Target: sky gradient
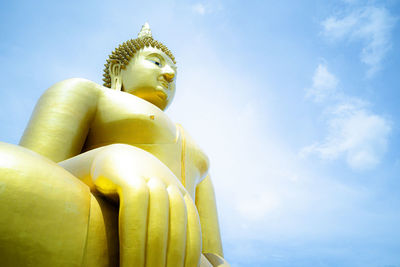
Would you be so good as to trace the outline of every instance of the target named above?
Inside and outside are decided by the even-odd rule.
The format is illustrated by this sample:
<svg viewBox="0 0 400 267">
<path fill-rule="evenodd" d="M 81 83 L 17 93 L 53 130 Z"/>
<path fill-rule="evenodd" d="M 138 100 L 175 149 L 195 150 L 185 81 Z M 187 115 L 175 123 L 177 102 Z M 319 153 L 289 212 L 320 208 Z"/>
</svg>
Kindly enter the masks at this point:
<svg viewBox="0 0 400 267">
<path fill-rule="evenodd" d="M 142 24 L 148 21 L 152 29 L 154 38 L 164 43 L 174 53 L 178 66 L 177 89 L 174 101 L 166 112 L 176 122 L 180 122 L 210 157 L 212 177 L 216 190 L 225 256 L 232 266 L 400 266 L 400 151 L 400 82 L 400 52 L 399 1 L 286 1 L 190 1 L 172 0 L 147 2 L 127 1 L 4 1 L 0 2 L 0 83 L 0 141 L 17 144 L 37 100 L 46 89 L 56 82 L 73 77 L 80 77 L 101 83 L 103 65 L 109 53 L 120 43 L 137 36 Z"/>
</svg>

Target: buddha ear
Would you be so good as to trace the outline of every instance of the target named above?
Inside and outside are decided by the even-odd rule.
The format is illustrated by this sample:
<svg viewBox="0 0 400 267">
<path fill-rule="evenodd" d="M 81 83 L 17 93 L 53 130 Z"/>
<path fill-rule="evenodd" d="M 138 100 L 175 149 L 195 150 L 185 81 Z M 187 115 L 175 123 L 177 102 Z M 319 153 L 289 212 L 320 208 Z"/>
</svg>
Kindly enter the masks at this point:
<svg viewBox="0 0 400 267">
<path fill-rule="evenodd" d="M 111 89 L 118 90 L 116 91 L 121 91 L 122 87 L 121 68 L 122 67 L 120 63 L 116 60 L 114 60 L 110 63 L 109 70 L 111 81 Z"/>
</svg>

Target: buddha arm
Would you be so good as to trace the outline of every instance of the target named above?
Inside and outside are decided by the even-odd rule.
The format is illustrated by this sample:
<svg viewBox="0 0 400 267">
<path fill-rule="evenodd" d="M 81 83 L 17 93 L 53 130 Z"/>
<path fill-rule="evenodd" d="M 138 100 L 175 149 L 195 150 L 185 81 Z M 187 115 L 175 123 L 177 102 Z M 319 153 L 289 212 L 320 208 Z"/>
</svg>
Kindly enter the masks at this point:
<svg viewBox="0 0 400 267">
<path fill-rule="evenodd" d="M 42 95 L 35 108 L 28 125 L 20 141 L 20 145 L 36 152 L 56 162 L 67 159 L 80 153 L 88 132 L 91 121 L 96 113 L 97 101 L 100 90 L 100 86 L 90 81 L 83 79 L 73 78 L 57 83 L 50 88 Z"/>
<path fill-rule="evenodd" d="M 202 252 L 207 258 L 210 263 L 214 266 L 230 266 L 223 258 L 223 253 L 219 227 L 217 210 L 216 205 L 214 189 L 209 175 L 207 175 L 206 178 L 197 185 L 196 190 L 196 197 L 195 201 L 197 209 L 199 214 L 201 226 L 202 236 Z"/>
</svg>

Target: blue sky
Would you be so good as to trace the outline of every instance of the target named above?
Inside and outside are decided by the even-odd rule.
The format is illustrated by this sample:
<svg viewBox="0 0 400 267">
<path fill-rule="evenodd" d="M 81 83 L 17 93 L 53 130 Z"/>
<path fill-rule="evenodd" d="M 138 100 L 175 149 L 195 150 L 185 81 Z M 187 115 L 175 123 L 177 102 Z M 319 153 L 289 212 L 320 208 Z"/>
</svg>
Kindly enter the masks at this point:
<svg viewBox="0 0 400 267">
<path fill-rule="evenodd" d="M 398 81 L 400 65 L 400 3 L 396 1 L 192 1 L 171 0 L 146 2 L 128 1 L 64 1 L 1 1 L 0 6 L 0 83 L 0 141 L 17 144 L 37 100 L 46 88 L 61 80 L 73 77 L 82 77 L 101 83 L 103 64 L 109 52 L 121 42 L 135 37 L 145 21 L 149 22 L 155 39 L 162 41 L 174 53 L 178 63 L 177 94 L 167 113 L 175 121 L 181 123 L 208 154 L 211 161 L 211 171 L 217 193 L 219 213 L 226 259 L 234 266 L 400 266 L 400 153 L 398 149 L 400 142 L 400 86 Z"/>
</svg>

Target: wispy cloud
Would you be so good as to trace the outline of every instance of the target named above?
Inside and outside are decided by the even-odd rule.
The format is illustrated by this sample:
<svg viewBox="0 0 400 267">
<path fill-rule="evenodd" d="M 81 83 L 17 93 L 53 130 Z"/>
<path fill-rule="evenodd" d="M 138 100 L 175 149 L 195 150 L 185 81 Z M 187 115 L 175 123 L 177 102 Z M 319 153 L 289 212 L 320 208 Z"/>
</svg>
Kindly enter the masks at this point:
<svg viewBox="0 0 400 267">
<path fill-rule="evenodd" d="M 194 4 L 192 7 L 193 11 L 201 15 L 204 15 L 206 13 L 206 9 L 205 5 L 201 3 L 196 3 L 198 4 Z"/>
<path fill-rule="evenodd" d="M 324 100 L 328 97 L 335 93 L 338 83 L 338 81 L 334 75 L 333 75 L 328 71 L 326 66 L 322 64 L 320 64 L 315 71 L 313 78 L 313 82 L 312 87 L 308 88 L 306 94 L 307 92 L 307 97 L 310 97 L 317 102 L 320 102 Z"/>
<path fill-rule="evenodd" d="M 391 33 L 397 19 L 385 8 L 381 7 L 366 6 L 368 7 L 359 8 L 348 13 L 342 16 L 331 16 L 322 22 L 323 30 L 324 35 L 330 39 L 335 40 L 350 40 L 348 41 L 360 40 L 364 43 L 360 53 L 360 58 L 362 62 L 368 66 L 367 76 L 371 76 L 381 68 L 381 64 L 386 54 L 392 45 Z"/>
<path fill-rule="evenodd" d="M 365 108 L 361 108 L 351 104 L 339 104 L 332 113 L 328 121 L 329 129 L 328 135 L 324 142 L 316 143 L 303 149 L 304 154 L 314 153 L 325 159 L 337 159 L 343 156 L 350 167 L 361 170 L 374 168 L 380 161 L 387 148 L 388 138 L 391 129 L 391 125 L 389 121 L 382 117 L 372 113 Z"/>
<path fill-rule="evenodd" d="M 358 0 L 343 0 L 343 2 L 350 4 L 354 4 L 360 1 Z"/>
<path fill-rule="evenodd" d="M 208 14 L 216 13 L 222 10 L 223 8 L 221 2 L 214 0 L 206 0 L 199 2 L 192 5 L 191 7 L 193 12 L 199 15 L 203 15 L 201 16 Z"/>
<path fill-rule="evenodd" d="M 391 121 L 370 111 L 366 102 L 358 98 L 352 98 L 341 93 L 339 97 L 333 98 L 334 102 L 327 107 L 325 111 L 327 116 L 328 133 L 324 141 L 315 143 L 302 149 L 301 154 L 304 156 L 312 154 L 316 154 L 323 159 L 335 160 L 343 157 L 351 168 L 361 170 L 373 168 L 379 164 L 387 148 L 388 139 L 391 131 Z M 328 87 L 331 92 L 337 90 L 338 79 L 333 74 L 329 72 L 326 66 L 320 64 L 316 70 L 313 79 L 313 86 L 311 91 L 318 101 L 321 97 Z M 306 93 L 310 95 L 310 90 Z"/>
</svg>

